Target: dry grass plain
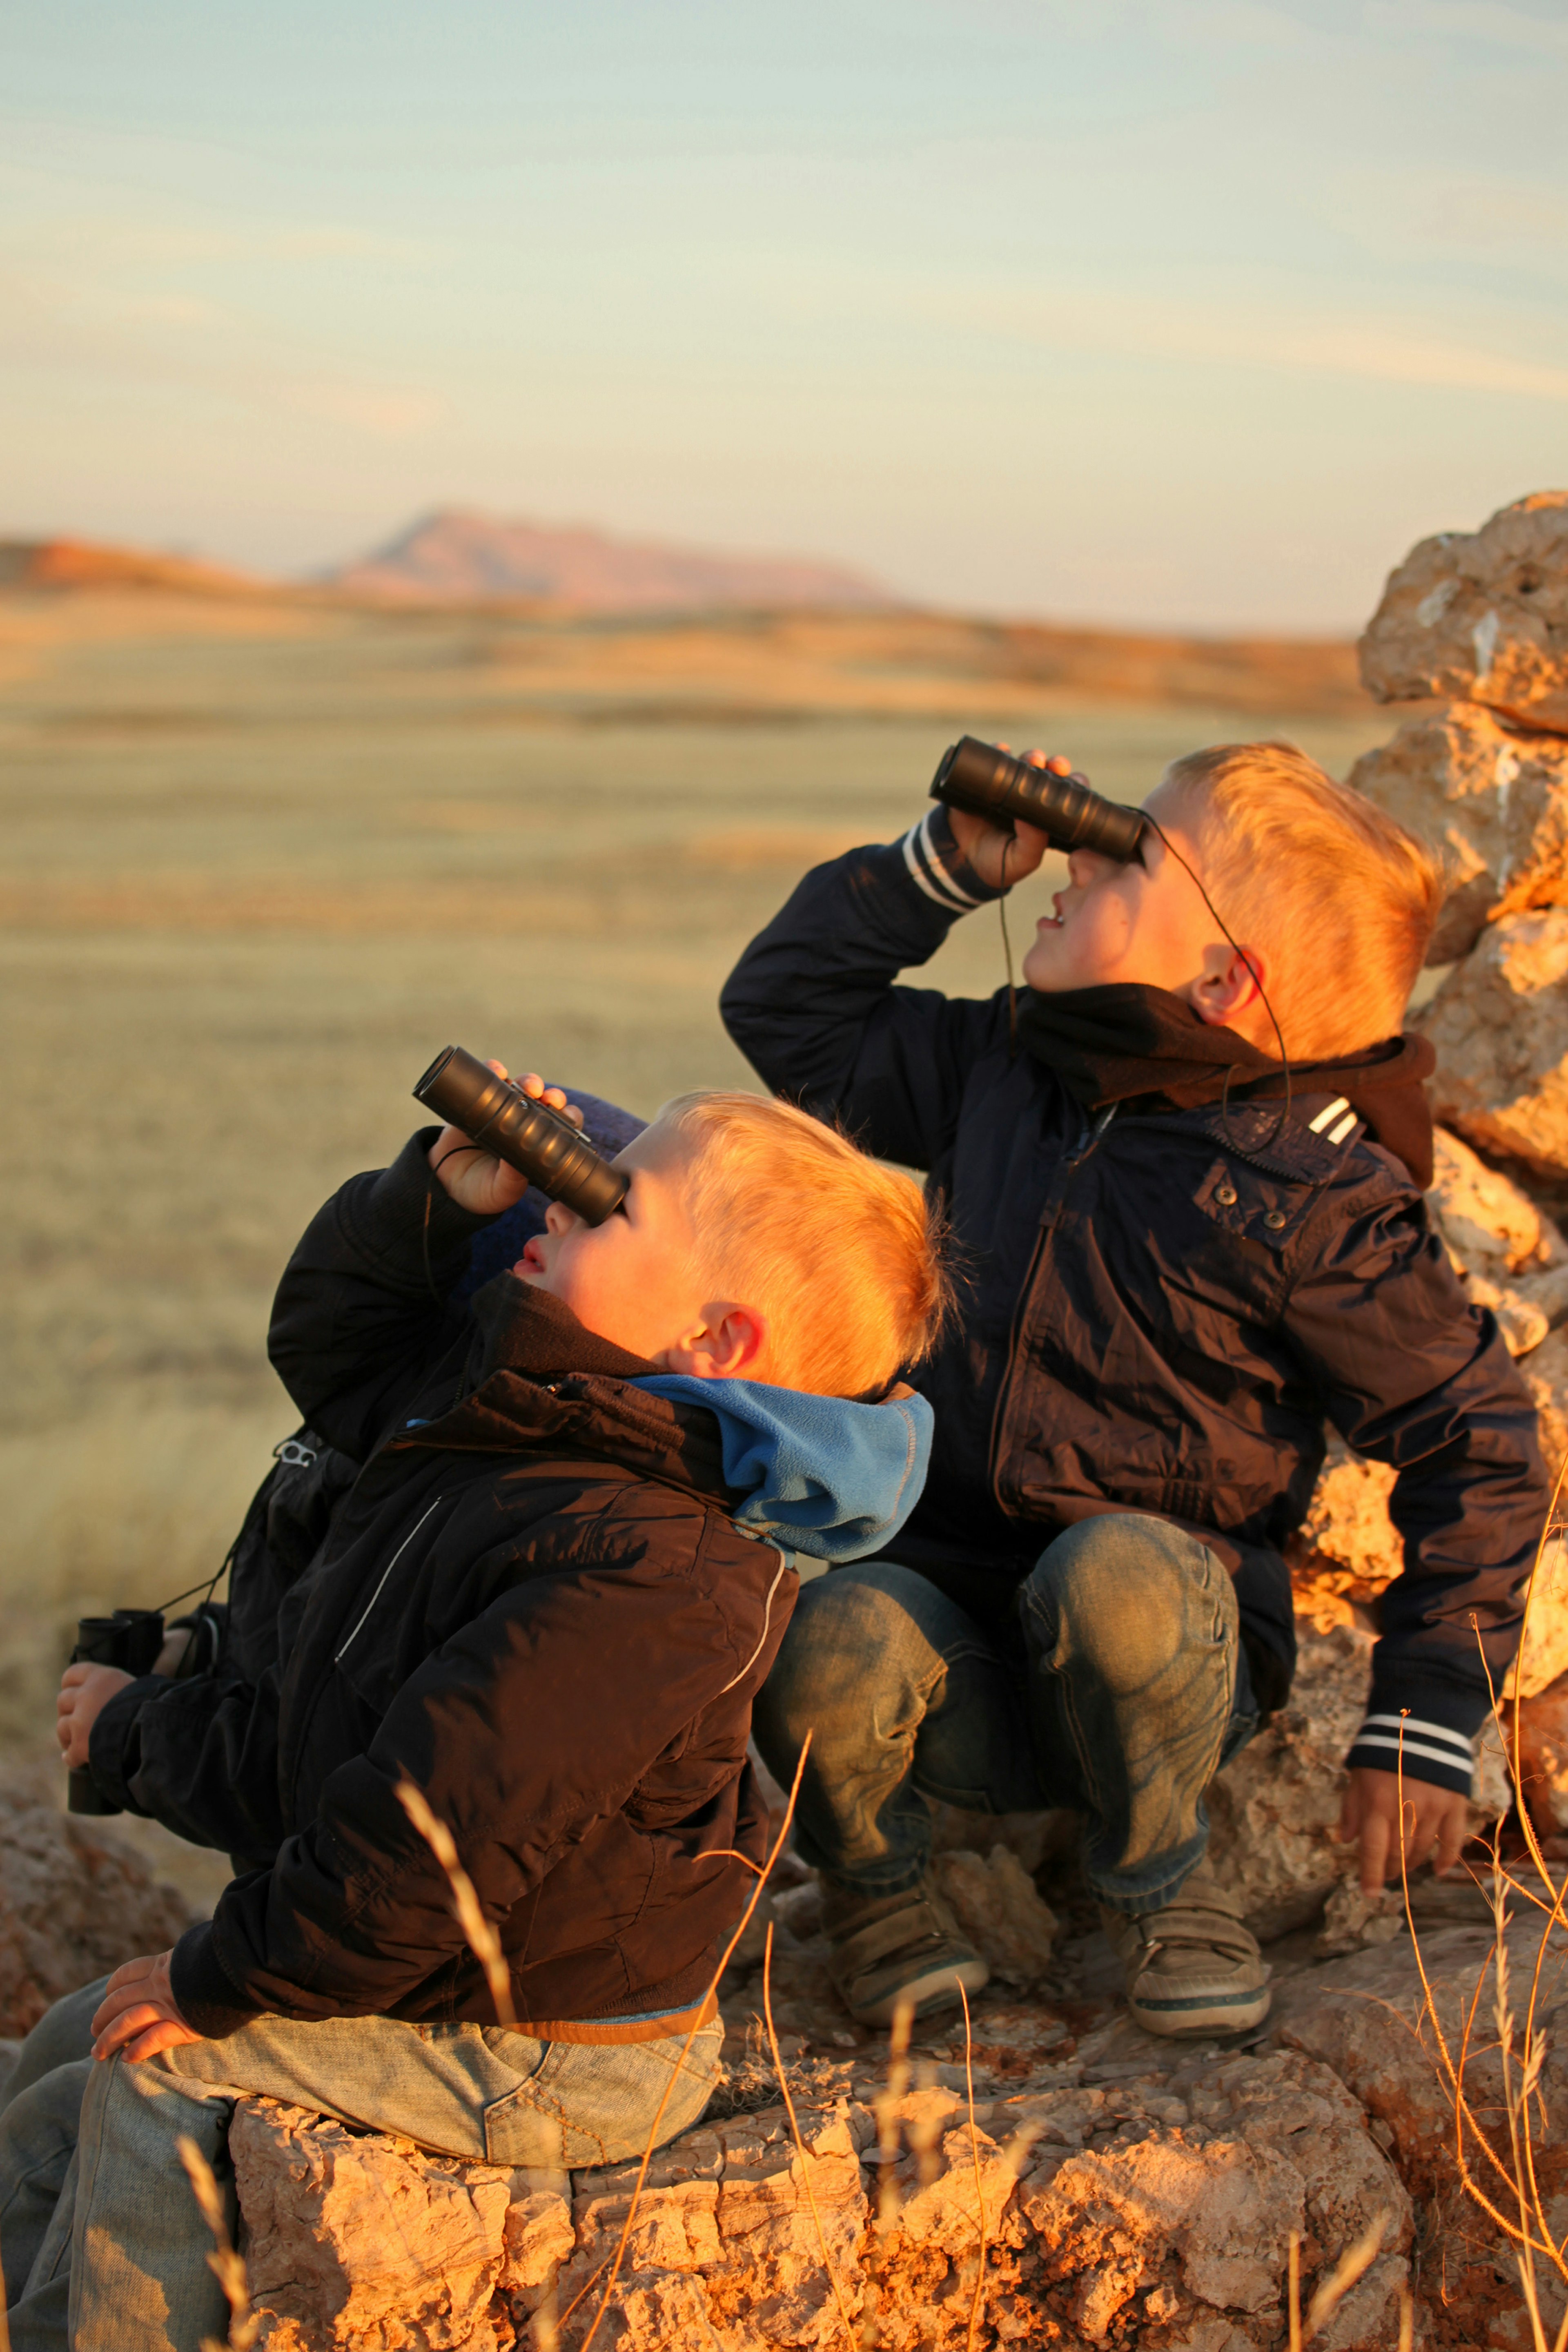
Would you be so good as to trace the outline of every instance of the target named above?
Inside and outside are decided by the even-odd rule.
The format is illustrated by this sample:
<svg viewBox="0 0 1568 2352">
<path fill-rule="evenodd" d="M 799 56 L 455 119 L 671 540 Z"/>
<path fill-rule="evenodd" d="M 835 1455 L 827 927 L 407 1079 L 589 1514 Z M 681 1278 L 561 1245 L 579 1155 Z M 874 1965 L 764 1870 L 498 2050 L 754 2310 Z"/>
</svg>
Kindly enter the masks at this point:
<svg viewBox="0 0 1568 2352">
<path fill-rule="evenodd" d="M 362 612 L 301 598 L 13 593 L 0 596 L 0 758 L 6 853 L 0 893 L 7 1008 L 0 1588 L 9 1632 L 0 1664 L 0 1739 L 36 1746 L 71 1622 L 86 1607 L 158 1600 L 215 1567 L 290 1412 L 263 1355 L 270 1288 L 305 1219 L 347 1173 L 382 1162 L 415 1121 L 408 1088 L 437 1047 L 455 1039 L 650 1111 L 675 1088 L 747 1077 L 714 1011 L 717 987 L 738 950 L 810 864 L 859 840 L 893 838 L 918 814 L 939 752 L 961 730 L 1064 748 L 1115 798 L 1138 798 L 1170 756 L 1200 741 L 1284 731 L 1341 772 L 1390 721 L 1357 697 L 1343 649 L 1144 650 L 914 615 L 575 623 L 518 613 Z M 988 916 L 961 927 L 929 974 L 952 992 L 988 992 L 1002 976 L 997 925 Z M 1020 891 L 1014 938 L 1027 937 L 1040 881 Z"/>
</svg>

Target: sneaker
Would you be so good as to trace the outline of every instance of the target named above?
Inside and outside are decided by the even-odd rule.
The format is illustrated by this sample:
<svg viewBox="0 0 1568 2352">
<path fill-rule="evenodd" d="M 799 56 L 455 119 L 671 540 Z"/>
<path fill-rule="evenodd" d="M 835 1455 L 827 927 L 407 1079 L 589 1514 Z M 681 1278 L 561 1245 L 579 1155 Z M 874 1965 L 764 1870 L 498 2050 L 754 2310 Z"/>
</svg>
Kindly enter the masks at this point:
<svg viewBox="0 0 1568 2352">
<path fill-rule="evenodd" d="M 851 2015 L 862 2025 L 887 2026 L 900 2003 L 913 2003 L 916 2019 L 960 2004 L 960 1989 L 973 1996 L 989 1981 L 987 1964 L 961 1933 L 953 1916 L 928 1878 L 915 1887 L 890 1895 L 872 1896 L 823 1885 L 822 1926 L 831 1944 L 828 1970 Z"/>
<path fill-rule="evenodd" d="M 1166 2036 L 1231 2034 L 1260 2024 L 1270 2008 L 1270 1966 L 1261 1959 L 1258 1942 L 1242 1922 L 1239 1902 L 1221 1888 L 1202 1864 L 1186 1879 L 1173 1900 L 1160 1910 L 1133 1916 L 1101 1906 L 1101 1923 L 1123 1964 L 1131 2014 L 1147 2031 Z"/>
</svg>

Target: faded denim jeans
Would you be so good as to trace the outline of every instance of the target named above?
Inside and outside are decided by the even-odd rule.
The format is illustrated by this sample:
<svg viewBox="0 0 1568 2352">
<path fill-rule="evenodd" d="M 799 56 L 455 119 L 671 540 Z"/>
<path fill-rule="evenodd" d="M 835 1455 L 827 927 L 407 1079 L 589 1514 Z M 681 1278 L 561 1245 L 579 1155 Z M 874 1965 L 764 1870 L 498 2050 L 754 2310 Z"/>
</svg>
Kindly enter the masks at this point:
<svg viewBox="0 0 1568 2352">
<path fill-rule="evenodd" d="M 755 1738 L 771 1773 L 789 1787 L 808 1731 L 813 1735 L 795 1822 L 800 1854 L 839 1886 L 881 1895 L 915 1885 L 928 1864 L 932 1832 L 925 1798 L 994 1814 L 1065 1807 L 1082 1816 L 1084 1874 L 1099 1900 L 1125 1914 L 1150 1912 L 1169 1901 L 1204 1854 L 1208 1831 L 1202 1794 L 1219 1765 L 1245 1743 L 1257 1723 L 1231 1581 L 1218 1556 L 1194 1537 L 1150 1516 L 1113 1513 L 1071 1528 L 1048 1548 L 1019 1591 L 1019 1635 L 1007 1644 L 988 1634 L 926 1578 L 887 1560 L 852 1565 L 807 1582 L 754 1715 Z"/>
<path fill-rule="evenodd" d="M 177 2137 L 188 2133 L 209 2159 L 235 2213 L 226 2136 L 236 2097 L 256 2093 L 412 2139 L 430 2151 L 561 2178 L 568 2170 L 640 2158 L 665 2089 L 674 2083 L 658 2128 L 661 2143 L 693 2126 L 706 2105 L 716 2075 L 723 2027 L 718 2019 L 697 2033 L 683 2066 L 685 2033 L 642 2042 L 579 2045 L 465 2023 L 426 2028 L 374 2017 L 303 2023 L 266 2016 L 225 2040 L 192 2043 L 141 2063 L 90 2059 L 89 2021 L 104 1990 L 100 1982 L 55 2006 L 25 2043 L 14 2094 L 0 2109 L 0 2246 L 5 2267 L 13 2352 L 198 2352 L 204 2336 L 226 2340 L 226 2307 L 206 2260 L 212 2245 L 178 2157 Z"/>
</svg>

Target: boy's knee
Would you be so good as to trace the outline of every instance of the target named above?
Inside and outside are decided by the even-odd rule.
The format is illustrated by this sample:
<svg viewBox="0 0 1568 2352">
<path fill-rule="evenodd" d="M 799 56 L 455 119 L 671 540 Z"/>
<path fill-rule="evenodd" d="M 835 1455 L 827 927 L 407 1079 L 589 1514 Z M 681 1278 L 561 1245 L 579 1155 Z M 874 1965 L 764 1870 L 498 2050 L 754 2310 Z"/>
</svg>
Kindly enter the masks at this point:
<svg viewBox="0 0 1568 2352">
<path fill-rule="evenodd" d="M 873 1693 L 907 1690 L 929 1683 L 942 1664 L 936 1627 L 927 1622 L 943 1599 L 925 1579 L 894 1564 L 880 1562 L 839 1570 L 805 1583 L 774 1666 L 754 1706 L 758 1735 L 766 1746 L 780 1733 L 798 1741 L 814 1727 L 820 1738 L 841 1716 L 862 1725 L 868 1720 Z"/>
<path fill-rule="evenodd" d="M 1193 1648 L 1235 1643 L 1238 1612 L 1231 1580 L 1216 1555 L 1197 1538 L 1163 1520 L 1133 1513 L 1113 1513 L 1082 1521 L 1057 1538 L 1042 1555 L 1024 1585 L 1023 1609 L 1039 1644 L 1060 1663 L 1068 1655 L 1091 1660 L 1113 1681 L 1139 1686 Z"/>
</svg>

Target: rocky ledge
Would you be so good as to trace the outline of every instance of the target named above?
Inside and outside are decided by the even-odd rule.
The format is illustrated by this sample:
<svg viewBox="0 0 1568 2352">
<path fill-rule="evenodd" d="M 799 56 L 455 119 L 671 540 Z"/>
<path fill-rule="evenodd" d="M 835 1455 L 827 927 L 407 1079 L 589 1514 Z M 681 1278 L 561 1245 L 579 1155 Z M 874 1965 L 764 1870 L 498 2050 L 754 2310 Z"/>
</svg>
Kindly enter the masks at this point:
<svg viewBox="0 0 1568 2352">
<path fill-rule="evenodd" d="M 905 2066 L 825 2011 L 813 2036 L 787 2035 L 793 2124 L 743 1995 L 731 2000 L 730 2065 L 708 2119 L 655 2155 L 639 2194 L 636 2166 L 554 2179 L 442 2159 L 262 2099 L 241 2103 L 232 2142 L 262 2344 L 276 2352 L 580 2350 L 588 2342 L 648 2352 L 761 2352 L 768 2347 L 1138 2347 L 1141 2352 L 1262 2352 L 1285 2341 L 1291 2239 L 1299 2240 L 1303 2301 L 1356 2249 L 1363 2267 L 1313 2342 L 1333 2352 L 1397 2346 L 1406 2294 L 1423 2346 L 1524 2347 L 1517 2276 L 1504 2236 L 1461 2189 L 1437 2024 L 1457 2051 L 1479 1984 L 1490 2015 L 1493 1938 L 1474 1892 L 1470 1923 L 1427 1928 L 1420 1941 L 1434 2007 L 1427 2008 L 1409 1937 L 1329 1962 L 1282 1953 L 1274 2016 L 1243 2049 L 1155 2041 L 1092 1989 L 1094 1937 L 1070 1939 L 1058 1972 L 1078 1977 L 1081 1997 L 982 1997 L 967 2052 L 961 2021 L 917 2042 Z M 1507 2131 L 1496 2031 L 1483 2022 L 1466 2061 L 1469 2164 L 1484 2177 Z M 1568 2067 L 1549 2055 L 1541 2083 L 1540 2189 L 1555 2228 L 1568 2179 Z M 799 2019 L 820 1955 L 785 1936 L 786 2002 Z M 1522 1917 L 1508 1932 L 1515 1980 L 1534 1970 L 1541 1934 Z M 1563 2301 L 1545 2284 L 1542 2304 L 1553 2325 Z M 1548 1962 L 1554 1983 L 1568 1937 Z"/>
</svg>

